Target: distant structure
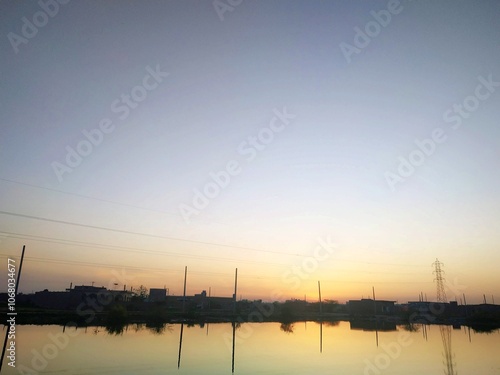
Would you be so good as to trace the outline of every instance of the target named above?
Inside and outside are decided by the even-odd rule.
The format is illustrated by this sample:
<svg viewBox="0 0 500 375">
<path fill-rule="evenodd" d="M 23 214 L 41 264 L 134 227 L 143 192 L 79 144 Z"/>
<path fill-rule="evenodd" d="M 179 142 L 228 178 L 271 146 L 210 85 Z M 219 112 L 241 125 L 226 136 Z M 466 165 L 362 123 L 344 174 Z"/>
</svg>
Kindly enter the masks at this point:
<svg viewBox="0 0 500 375">
<path fill-rule="evenodd" d="M 149 295 L 149 301 L 152 302 L 164 302 L 167 300 L 168 290 L 167 288 L 150 288 Z"/>
<path fill-rule="evenodd" d="M 349 300 L 349 314 L 352 316 L 372 316 L 374 313 L 380 315 L 390 315 L 394 314 L 395 310 L 395 301 L 390 301 L 367 299 L 362 299 L 360 300 Z"/>
<path fill-rule="evenodd" d="M 37 307 L 50 309 L 67 310 L 74 310 L 82 303 L 86 303 L 91 300 L 102 300 L 104 295 L 104 297 L 116 302 L 126 302 L 130 301 L 134 293 L 124 290 L 109 290 L 104 287 L 85 285 L 75 286 L 72 285 L 64 291 L 50 291 L 46 289 L 32 294 L 19 294 L 16 300 L 20 303 L 29 303 Z"/>
<path fill-rule="evenodd" d="M 207 308 L 208 306 L 208 302 L 206 290 L 203 290 L 202 292 L 193 296 L 192 301 L 197 304 L 196 305 L 197 308 L 203 310 Z"/>
<path fill-rule="evenodd" d="M 106 288 L 103 286 L 99 287 L 95 286 L 90 286 L 84 285 L 72 287 L 72 283 L 71 282 L 70 288 L 65 290 L 68 292 L 73 293 L 94 294 L 96 294 L 100 292 L 106 291 Z"/>
<path fill-rule="evenodd" d="M 192 296 L 181 297 L 167 296 L 166 302 L 169 308 L 176 309 L 181 309 L 185 307 L 186 311 L 199 310 L 205 310 L 209 308 L 212 312 L 217 311 L 224 311 L 226 312 L 232 310 L 234 305 L 234 297 L 219 297 L 207 296 L 206 289 L 200 292 L 202 293 L 195 294 Z"/>
</svg>

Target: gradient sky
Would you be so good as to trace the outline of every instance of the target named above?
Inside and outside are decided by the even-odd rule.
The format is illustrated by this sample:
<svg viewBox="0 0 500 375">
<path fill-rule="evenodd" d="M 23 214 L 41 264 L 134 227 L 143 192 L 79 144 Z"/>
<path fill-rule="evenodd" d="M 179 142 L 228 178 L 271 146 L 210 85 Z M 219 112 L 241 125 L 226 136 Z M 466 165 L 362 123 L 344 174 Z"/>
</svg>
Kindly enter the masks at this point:
<svg viewBox="0 0 500 375">
<path fill-rule="evenodd" d="M 422 290 L 430 299 L 435 296 L 431 263 L 437 258 L 444 262 L 450 299 L 465 292 L 468 302 L 481 302 L 483 293 L 500 301 L 499 203 L 500 88 L 496 88 L 456 129 L 442 115 L 474 93 L 481 76 L 500 83 L 500 3 L 493 1 L 402 1 L 398 12 L 348 63 L 340 47 L 341 43 L 353 45 L 357 27 L 363 30 L 374 18 L 370 12 L 387 9 L 388 1 L 245 1 L 219 17 L 211 1 L 72 1 L 59 7 L 56 14 L 16 51 L 9 40 L 9 32 L 22 36 L 23 19 L 43 21 L 38 2 L 3 1 L 0 7 L 0 250 L 2 269 L 8 256 L 19 256 L 23 244 L 28 245 L 20 289 L 24 293 L 43 289 L 62 290 L 72 284 L 108 285 L 114 281 L 113 271 L 128 273 L 127 286 L 168 287 L 173 295 L 182 293 L 184 266 L 188 266 L 188 295 L 212 287 L 212 294 L 231 296 L 235 266 L 239 274 L 238 296 L 270 300 L 276 290 L 286 297 L 317 299 L 317 280 L 321 280 L 323 298 L 342 300 L 369 296 L 374 285 L 379 299 L 414 300 Z M 234 159 L 241 172 L 187 224 L 179 212 L 181 204 L 191 205 L 195 189 L 202 191 L 214 174 Z M 447 137 L 406 180 L 390 188 L 384 174 L 397 172 L 399 160 L 416 150 L 415 139 L 428 139 L 436 128 L 441 128 Z M 65 162 L 68 147 L 75 149 L 84 138 L 82 132 L 97 129 L 104 118 L 112 121 L 113 130 L 60 182 L 52 164 Z M 241 144 L 270 124 L 276 109 L 296 116 L 252 159 L 238 151 Z M 170 74 L 125 116 L 112 105 L 142 83 L 149 67 Z M 318 247 L 318 238 L 334 240 L 337 248 L 294 288 L 290 275 Z M 1 272 L 2 291 L 6 282 L 5 272 Z"/>
</svg>

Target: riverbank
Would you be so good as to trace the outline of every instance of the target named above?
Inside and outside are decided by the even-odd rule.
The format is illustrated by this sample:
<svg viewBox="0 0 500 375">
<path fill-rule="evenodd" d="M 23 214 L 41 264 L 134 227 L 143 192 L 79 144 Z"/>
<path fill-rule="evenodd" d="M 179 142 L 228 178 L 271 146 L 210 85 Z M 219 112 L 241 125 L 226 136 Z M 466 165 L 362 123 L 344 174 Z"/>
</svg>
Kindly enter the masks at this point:
<svg viewBox="0 0 500 375">
<path fill-rule="evenodd" d="M 176 311 L 169 311 L 158 309 L 151 311 L 128 311 L 123 308 L 114 308 L 100 312 L 95 312 L 91 315 L 80 314 L 76 311 L 56 310 L 51 310 L 36 308 L 24 308 L 19 310 L 16 319 L 17 324 L 36 325 L 76 325 L 80 327 L 93 326 L 123 326 L 133 324 L 145 324 L 153 326 L 159 326 L 167 324 L 183 323 L 192 324 L 219 323 L 274 322 L 290 324 L 299 322 L 310 321 L 334 324 L 341 321 L 348 321 L 355 329 L 370 330 L 394 330 L 398 326 L 407 326 L 409 330 L 414 325 L 439 325 L 468 326 L 477 331 L 489 331 L 500 329 L 500 317 L 495 315 L 481 315 L 466 318 L 448 317 L 431 318 L 427 315 L 413 315 L 409 319 L 408 315 L 390 315 L 352 316 L 346 313 L 302 313 L 296 314 L 276 312 L 265 314 L 259 314 L 255 311 L 233 314 L 226 311 L 192 312 L 184 313 Z M 7 316 L 5 311 L 0 311 L 3 316 Z"/>
</svg>

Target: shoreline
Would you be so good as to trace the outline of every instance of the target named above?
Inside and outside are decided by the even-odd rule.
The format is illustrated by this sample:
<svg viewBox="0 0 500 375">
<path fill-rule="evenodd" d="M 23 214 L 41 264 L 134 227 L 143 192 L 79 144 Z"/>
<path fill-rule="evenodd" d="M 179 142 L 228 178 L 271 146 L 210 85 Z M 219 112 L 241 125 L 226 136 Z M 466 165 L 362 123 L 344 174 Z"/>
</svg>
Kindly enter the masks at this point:
<svg viewBox="0 0 500 375">
<path fill-rule="evenodd" d="M 154 326 L 159 326 L 167 324 L 183 324 L 236 323 L 266 323 L 270 322 L 288 324 L 303 322 L 329 323 L 350 322 L 354 329 L 371 330 L 390 330 L 396 326 L 431 325 L 450 325 L 456 327 L 464 326 L 481 331 L 494 331 L 500 328 L 500 322 L 499 318 L 491 319 L 480 318 L 476 319 L 458 317 L 453 317 L 430 320 L 425 316 L 415 316 L 410 323 L 407 317 L 395 315 L 383 315 L 353 316 L 343 313 L 319 313 L 297 314 L 285 317 L 275 313 L 267 317 L 263 316 L 257 321 L 251 319 L 251 315 L 242 313 L 238 314 L 233 314 L 221 312 L 195 313 L 170 312 L 163 314 L 154 314 L 142 311 L 129 311 L 126 315 L 119 317 L 110 316 L 109 312 L 102 312 L 96 313 L 91 320 L 86 320 L 76 312 L 70 311 L 33 309 L 18 311 L 15 322 L 20 325 L 57 325 L 64 326 L 71 325 L 81 327 L 108 326 L 112 327 L 139 324 L 144 324 Z M 7 311 L 0 311 L 4 316 Z"/>
</svg>

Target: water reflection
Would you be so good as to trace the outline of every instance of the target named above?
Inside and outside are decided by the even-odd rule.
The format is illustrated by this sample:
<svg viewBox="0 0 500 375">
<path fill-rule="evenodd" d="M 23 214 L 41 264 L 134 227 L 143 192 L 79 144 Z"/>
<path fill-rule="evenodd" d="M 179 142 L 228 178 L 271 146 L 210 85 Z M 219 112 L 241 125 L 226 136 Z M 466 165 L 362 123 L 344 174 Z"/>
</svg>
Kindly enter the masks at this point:
<svg viewBox="0 0 500 375">
<path fill-rule="evenodd" d="M 125 332 L 132 326 L 133 332 L 139 332 L 145 329 L 152 333 L 156 335 L 161 335 L 167 332 L 173 332 L 173 324 L 162 323 L 156 322 L 157 323 L 149 322 L 145 323 L 129 324 L 120 323 L 116 322 L 108 323 L 103 327 L 106 333 L 110 335 L 121 335 Z M 103 330 L 101 326 L 92 327 L 92 333 L 96 335 Z M 87 327 L 85 327 L 85 332 L 87 331 Z"/>
<path fill-rule="evenodd" d="M 299 323 L 212 323 L 208 326 L 188 324 L 182 321 L 177 324 L 133 324 L 122 326 L 87 327 L 78 329 L 79 334 L 72 337 L 70 343 L 42 372 L 47 374 L 62 373 L 68 368 L 75 368 L 77 373 L 108 373 L 133 374 L 128 369 L 144 367 L 143 373 L 157 374 L 179 371 L 179 375 L 204 373 L 214 375 L 231 371 L 237 375 L 260 373 L 276 374 L 281 373 L 293 374 L 312 373 L 318 374 L 335 373 L 364 373 L 365 360 L 386 365 L 380 358 L 389 354 L 387 347 L 392 349 L 402 333 L 411 337 L 411 345 L 402 347 L 398 355 L 390 358 L 387 369 L 379 369 L 381 373 L 404 373 L 410 375 L 441 372 L 444 368 L 446 375 L 456 375 L 458 361 L 460 373 L 490 374 L 500 367 L 500 358 L 495 352 L 500 344 L 499 330 L 483 334 L 467 328 L 456 330 L 449 326 L 416 324 L 410 325 L 385 325 L 381 322 L 338 322 L 318 321 Z M 55 337 L 64 331 L 74 334 L 76 329 L 57 326 L 18 326 L 23 339 L 18 346 L 19 363 L 30 364 L 32 349 L 41 353 L 49 337 Z M 379 348 L 373 340 L 376 331 L 379 336 Z M 95 359 L 93 363 L 85 360 L 89 356 Z M 6 375 L 17 373 L 8 369 Z M 119 363 L 120 370 L 114 368 Z"/>
<path fill-rule="evenodd" d="M 397 325 L 393 322 L 371 321 L 349 321 L 351 331 L 376 332 L 376 345 L 378 348 L 379 340 L 378 332 L 386 333 L 406 331 L 411 334 L 422 332 L 422 337 L 428 342 L 428 325 L 422 324 L 415 324 Z M 457 375 L 455 357 L 452 351 L 451 339 L 452 337 L 451 326 L 443 326 L 439 326 L 442 343 L 444 362 L 444 373 L 447 375 Z M 236 336 L 237 331 L 244 325 L 250 323 L 231 322 L 231 329 L 232 333 L 231 342 L 231 372 L 235 373 L 235 360 L 236 344 L 238 340 Z M 337 321 L 333 322 L 329 321 L 314 322 L 319 325 L 319 353 L 323 353 L 323 326 L 332 328 L 340 326 L 341 322 Z M 181 360 L 184 330 L 184 323 L 180 324 L 177 364 L 179 370 L 181 366 Z M 295 334 L 296 323 L 288 322 L 279 324 L 279 329 L 286 334 Z M 307 322 L 304 322 L 304 328 L 303 332 L 307 332 Z M 387 340 L 383 340 L 383 344 L 383 348 L 387 347 Z M 162 334 L 165 330 L 164 326 L 160 332 L 156 332 Z M 194 327 L 195 325 L 191 323 L 187 327 Z M 204 324 L 199 324 L 200 328 L 204 328 Z M 207 323 L 206 335 L 208 336 L 208 325 Z M 173 331 L 173 327 L 168 327 L 169 331 Z M 468 330 L 470 343 L 470 327 Z M 342 324 L 348 324 L 344 321 Z M 277 323 L 268 323 L 272 325 Z"/>
<path fill-rule="evenodd" d="M 294 325 L 293 323 L 281 323 L 280 328 L 280 330 L 288 334 L 293 333 Z"/>
<path fill-rule="evenodd" d="M 105 329 L 108 334 L 113 335 L 122 335 L 125 329 L 125 324 L 121 324 L 115 323 L 117 324 L 106 324 Z"/>
<path fill-rule="evenodd" d="M 448 326 L 439 326 L 443 347 L 443 354 L 445 359 L 444 363 L 445 365 L 445 369 L 444 371 L 446 375 L 457 375 L 454 369 L 455 365 L 454 360 L 454 355 L 452 354 L 451 337 L 451 327 L 447 325 Z"/>
<path fill-rule="evenodd" d="M 178 359 L 177 366 L 178 370 L 180 368 L 181 358 L 182 346 L 183 332 L 184 328 L 184 324 L 182 323 L 181 325 L 179 341 Z"/>
<path fill-rule="evenodd" d="M 122 335 L 125 328 L 128 324 L 127 323 L 128 317 L 128 313 L 125 307 L 121 305 L 113 305 L 107 312 L 105 328 L 108 333 L 112 335 Z"/>
<path fill-rule="evenodd" d="M 323 345 L 323 322 L 320 322 L 320 353 L 322 353 Z"/>
<path fill-rule="evenodd" d="M 410 332 L 418 332 L 419 330 L 418 324 L 416 323 L 409 322 L 401 326 L 405 331 Z M 423 324 L 420 325 L 424 326 Z"/>
<path fill-rule="evenodd" d="M 354 320 L 349 322 L 351 330 L 359 330 L 372 332 L 376 331 L 387 332 L 393 331 L 397 331 L 397 327 L 396 323 L 392 322 L 371 320 Z"/>
<path fill-rule="evenodd" d="M 158 323 L 160 322 L 152 323 L 150 322 L 145 324 L 146 328 L 154 334 L 160 335 L 164 333 L 167 331 L 171 332 L 174 330 L 173 329 L 172 325 L 164 323 Z"/>
<path fill-rule="evenodd" d="M 236 324 L 240 324 L 238 323 L 233 322 L 232 325 L 232 373 L 234 373 L 235 365 L 235 340 Z"/>
</svg>

